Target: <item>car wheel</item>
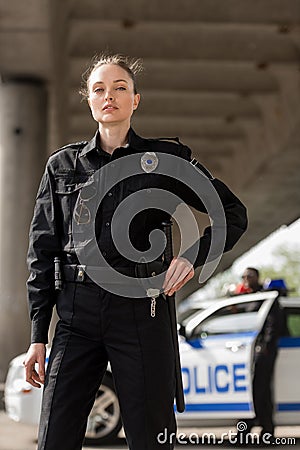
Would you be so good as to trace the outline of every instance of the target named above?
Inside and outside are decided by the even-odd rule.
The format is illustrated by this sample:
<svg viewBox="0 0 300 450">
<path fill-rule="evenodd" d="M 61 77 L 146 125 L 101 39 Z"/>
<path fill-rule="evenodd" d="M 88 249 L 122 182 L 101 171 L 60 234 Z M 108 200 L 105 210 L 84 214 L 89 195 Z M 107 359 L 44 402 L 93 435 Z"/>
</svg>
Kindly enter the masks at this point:
<svg viewBox="0 0 300 450">
<path fill-rule="evenodd" d="M 122 427 L 119 403 L 116 394 L 113 381 L 111 376 L 106 374 L 96 396 L 95 402 L 88 418 L 87 428 L 85 436 L 85 444 L 95 444 L 97 445 L 113 441 L 117 436 Z"/>
</svg>

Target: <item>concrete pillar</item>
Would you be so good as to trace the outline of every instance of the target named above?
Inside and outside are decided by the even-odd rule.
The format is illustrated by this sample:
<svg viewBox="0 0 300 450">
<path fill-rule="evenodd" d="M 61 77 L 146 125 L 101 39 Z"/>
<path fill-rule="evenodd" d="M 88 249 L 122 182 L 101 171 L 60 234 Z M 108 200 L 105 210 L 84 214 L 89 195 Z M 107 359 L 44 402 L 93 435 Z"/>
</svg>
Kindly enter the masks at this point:
<svg viewBox="0 0 300 450">
<path fill-rule="evenodd" d="M 36 192 L 46 157 L 47 127 L 46 91 L 43 83 L 37 80 L 22 79 L 3 82 L 0 86 L 0 382 L 4 380 L 6 375 L 8 364 L 11 358 L 26 350 L 29 344 L 30 332 L 26 294 L 26 282 L 28 275 L 26 261 L 26 257 L 28 245 L 28 232 L 33 210 Z"/>
</svg>

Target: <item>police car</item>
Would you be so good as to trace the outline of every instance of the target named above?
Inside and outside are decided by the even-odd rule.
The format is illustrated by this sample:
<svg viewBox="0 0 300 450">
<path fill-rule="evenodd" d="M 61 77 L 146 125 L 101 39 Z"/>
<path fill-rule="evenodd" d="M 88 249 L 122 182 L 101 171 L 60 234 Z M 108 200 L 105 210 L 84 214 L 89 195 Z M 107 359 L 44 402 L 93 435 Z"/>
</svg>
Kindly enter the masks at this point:
<svg viewBox="0 0 300 450">
<path fill-rule="evenodd" d="M 275 402 L 274 418 L 277 425 L 300 425 L 300 321 L 300 298 L 279 297 L 277 291 L 268 291 L 252 294 L 242 295 L 211 302 L 204 308 L 192 308 L 184 314 L 180 329 L 179 340 L 186 407 L 185 413 L 177 414 L 178 425 L 183 426 L 233 426 L 238 419 L 254 416 L 251 382 L 254 348 L 258 337 L 274 300 L 278 298 L 285 324 L 279 343 L 279 351 L 276 363 L 273 389 Z M 113 383 L 111 372 L 108 370 L 99 390 L 89 417 L 86 435 L 87 443 L 103 444 L 116 437 L 121 428 L 120 410 Z M 23 354 L 11 361 L 5 388 L 6 413 L 14 420 L 30 423 L 38 423 L 41 401 L 41 390 L 33 388 L 24 381 Z"/>
</svg>

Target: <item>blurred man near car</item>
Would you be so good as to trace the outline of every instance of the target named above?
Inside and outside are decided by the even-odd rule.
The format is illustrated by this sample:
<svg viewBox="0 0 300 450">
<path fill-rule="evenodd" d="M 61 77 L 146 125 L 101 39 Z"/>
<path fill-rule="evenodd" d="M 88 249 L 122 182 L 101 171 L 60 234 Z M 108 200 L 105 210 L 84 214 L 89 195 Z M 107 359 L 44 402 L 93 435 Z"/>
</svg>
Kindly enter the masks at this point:
<svg viewBox="0 0 300 450">
<path fill-rule="evenodd" d="M 246 268 L 242 276 L 242 283 L 237 285 L 235 289 L 235 294 L 239 294 L 252 293 L 260 291 L 264 288 L 263 287 L 259 280 L 259 273 L 258 269 L 251 267 L 247 267 L 249 268 Z"/>
<path fill-rule="evenodd" d="M 270 439 L 274 434 L 273 409 L 272 382 L 278 349 L 278 341 L 282 327 L 281 311 L 277 297 L 270 310 L 260 334 L 257 339 L 255 347 L 254 356 L 253 398 L 256 417 L 243 420 L 247 425 L 247 429 L 240 434 L 247 435 L 255 424 L 262 427 L 260 435 L 262 437 L 267 434 Z M 245 269 L 242 278 L 243 282 L 237 293 L 253 293 L 264 290 L 259 278 L 259 271 L 255 268 L 249 267 Z"/>
</svg>

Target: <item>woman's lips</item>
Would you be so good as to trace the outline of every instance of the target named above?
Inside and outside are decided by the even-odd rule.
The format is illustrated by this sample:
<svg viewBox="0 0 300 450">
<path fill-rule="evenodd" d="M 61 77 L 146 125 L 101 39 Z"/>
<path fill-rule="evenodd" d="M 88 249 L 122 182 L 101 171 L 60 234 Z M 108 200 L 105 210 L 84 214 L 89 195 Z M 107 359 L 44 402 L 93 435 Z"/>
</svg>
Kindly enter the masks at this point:
<svg viewBox="0 0 300 450">
<path fill-rule="evenodd" d="M 117 107 L 111 106 L 105 106 L 103 109 L 103 111 L 112 111 L 117 109 Z"/>
</svg>

